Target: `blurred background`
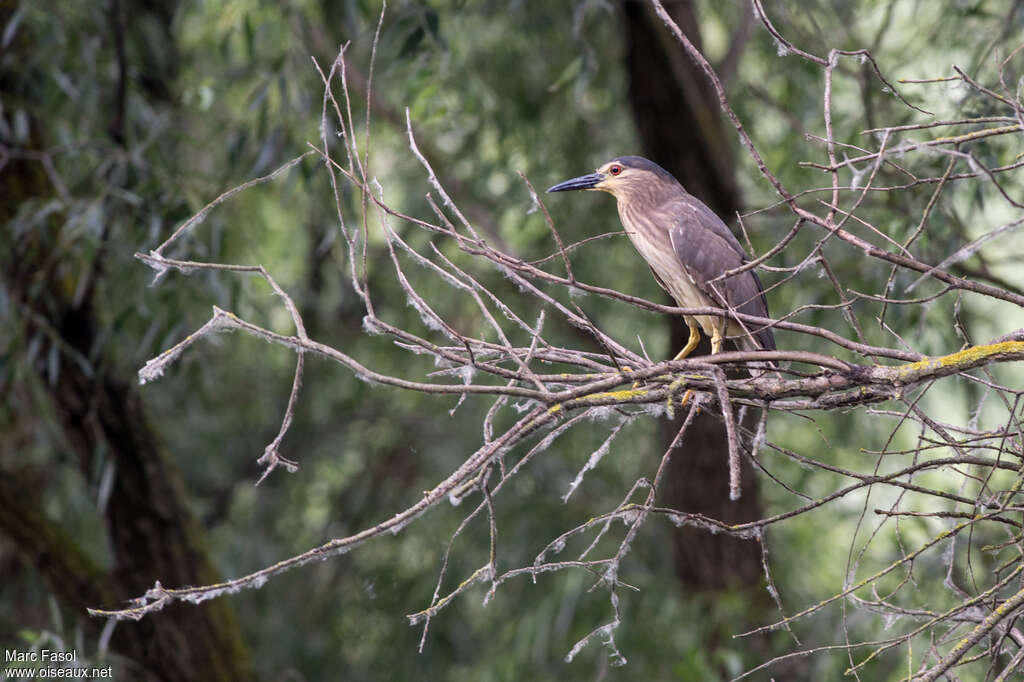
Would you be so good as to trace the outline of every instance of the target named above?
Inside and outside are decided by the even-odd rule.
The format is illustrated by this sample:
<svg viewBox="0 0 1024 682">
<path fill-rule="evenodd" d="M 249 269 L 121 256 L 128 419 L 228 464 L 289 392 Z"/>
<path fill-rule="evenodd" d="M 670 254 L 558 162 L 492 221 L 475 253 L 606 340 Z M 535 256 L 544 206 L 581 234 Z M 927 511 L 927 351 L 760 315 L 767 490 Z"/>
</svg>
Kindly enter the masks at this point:
<svg viewBox="0 0 1024 682">
<path fill-rule="evenodd" d="M 112 662 L 117 679 L 200 680 L 403 680 L 728 679 L 796 646 L 786 632 L 733 637 L 780 617 L 767 591 L 758 544 L 652 520 L 636 539 L 619 577 L 639 590 L 623 592 L 616 642 L 629 663 L 620 669 L 596 640 L 566 664 L 573 643 L 611 618 L 608 596 L 585 571 L 509 581 L 485 607 L 485 586 L 468 590 L 433 621 L 423 647 L 405 615 L 428 607 L 447 542 L 468 509 L 441 505 L 397 536 L 378 539 L 346 555 L 291 571 L 261 588 L 198 605 L 181 605 L 110 629 L 84 609 L 120 607 L 159 580 L 171 587 L 242 575 L 381 521 L 413 503 L 479 446 L 488 401 L 442 399 L 371 385 L 321 358 L 308 357 L 304 387 L 282 454 L 300 463 L 297 473 L 275 471 L 257 488 L 257 458 L 278 431 L 291 385 L 295 353 L 238 333 L 202 340 L 156 382 L 139 386 L 137 368 L 205 323 L 214 304 L 282 333 L 293 333 L 287 313 L 260 278 L 213 272 L 171 273 L 158 286 L 133 253 L 152 250 L 186 219 L 229 188 L 272 171 L 318 142 L 323 85 L 311 57 L 326 70 L 347 41 L 347 76 L 360 137 L 380 4 L 371 0 L 218 0 L 65 2 L 0 0 L 0 641 L 6 649 L 74 649 L 85 661 Z M 383 16 L 373 69 L 369 164 L 390 203 L 411 215 L 431 218 L 426 173 L 407 148 L 405 111 L 441 182 L 489 242 L 529 260 L 552 254 L 551 236 L 518 171 L 539 188 L 587 172 L 617 154 L 640 153 L 658 161 L 736 228 L 736 214 L 771 206 L 777 198 L 739 142 L 706 80 L 646 3 L 623 0 L 393 0 Z M 423 381 L 434 365 L 362 329 L 363 305 L 352 291 L 329 178 L 313 156 L 274 181 L 252 188 L 220 206 L 167 256 L 265 266 L 297 302 L 311 338 L 342 349 L 373 369 Z M 1022 3 L 1011 0 L 789 0 L 766 8 L 780 34 L 811 54 L 868 47 L 891 80 L 950 77 L 952 63 L 990 84 L 1024 27 Z M 829 185 L 829 175 L 799 162 L 827 163 L 823 146 L 806 135 L 824 135 L 821 69 L 788 53 L 756 20 L 747 2 L 696 0 L 664 4 L 721 75 L 731 103 L 773 172 L 793 191 Z M 607 433 L 606 426 L 575 430 L 538 458 L 498 500 L 502 567 L 526 566 L 554 536 L 616 506 L 636 478 L 653 475 L 668 427 L 651 418 L 635 422 L 567 504 L 560 496 Z M 775 584 L 790 614 L 838 592 L 868 531 L 859 525 L 866 498 L 854 497 L 771 529 L 769 558 Z M 748 471 L 742 502 L 727 502 L 723 451 L 712 441 L 677 456 L 667 504 L 729 520 L 748 520 L 794 507 L 790 491 Z M 775 444 L 841 466 L 867 468 L 894 431 L 893 421 L 858 412 L 805 418 L 773 414 L 768 435 Z M 837 140 L 862 145 L 862 130 L 927 120 L 889 94 L 868 65 L 849 59 L 837 71 L 834 108 Z M 1012 216 L 974 182 L 951 188 L 917 245 L 917 257 L 932 263 Z M 577 277 L 657 301 L 668 302 L 626 239 L 611 237 L 574 253 Z M 886 323 L 922 354 L 952 353 L 964 343 L 951 322 L 957 301 L 948 298 L 887 311 Z M 652 359 L 668 356 L 680 333 L 663 317 L 590 296 L 574 301 L 615 338 L 641 337 Z M 810 305 L 797 320 L 854 337 L 829 280 L 812 271 L 768 294 L 775 314 Z M 842 602 L 793 627 L 806 647 L 885 638 L 889 621 L 867 610 L 846 613 Z M 545 201 L 566 241 L 620 229 L 610 197 L 587 195 Z M 428 333 L 395 281 L 383 240 L 370 241 L 370 282 L 380 318 Z M 866 209 L 877 227 L 901 240 L 913 232 L 932 189 L 924 186 L 879 197 Z M 986 106 L 959 84 L 900 85 L 903 95 L 944 119 L 984 115 Z M 1021 239 L 960 262 L 959 273 L 1020 292 Z M 825 650 L 754 674 L 752 679 L 839 679 L 851 661 L 845 652 Z M 963 329 L 980 342 L 1024 325 L 1018 310 L 987 303 L 958 311 Z M 890 269 L 832 243 L 828 257 L 843 285 L 875 291 Z M 487 559 L 489 529 L 481 518 L 455 541 L 447 590 Z M 790 230 L 791 216 L 768 210 L 744 219 L 754 253 L 764 253 Z M 838 488 L 842 480 L 780 460 L 773 471 L 813 500 Z M 967 419 L 981 387 L 958 383 L 923 402 L 951 419 Z M 498 273 L 482 267 L 477 274 L 531 321 L 539 310 Z M 862 670 L 862 680 L 897 680 L 907 673 L 906 652 L 893 651 Z M 440 309 L 465 329 L 483 328 L 475 309 L 454 299 Z M 794 266 L 821 235 L 802 235 L 769 265 Z M 782 332 L 779 347 L 836 353 L 819 339 Z M 864 563 L 885 566 L 898 539 L 881 534 Z M 918 571 L 919 590 L 940 592 L 945 567 Z M 995 166 L 1021 151 L 978 145 L 974 152 Z M 868 342 L 899 345 L 879 324 L 864 325 Z M 923 175 L 942 175 L 946 158 L 917 157 Z M 357 222 L 361 198 L 343 187 L 342 209 Z M 568 326 L 550 333 L 568 344 L 594 344 Z M 433 238 L 409 225 L 395 227 L 419 247 Z M 444 299 L 443 285 L 424 281 L 424 295 Z"/>
</svg>

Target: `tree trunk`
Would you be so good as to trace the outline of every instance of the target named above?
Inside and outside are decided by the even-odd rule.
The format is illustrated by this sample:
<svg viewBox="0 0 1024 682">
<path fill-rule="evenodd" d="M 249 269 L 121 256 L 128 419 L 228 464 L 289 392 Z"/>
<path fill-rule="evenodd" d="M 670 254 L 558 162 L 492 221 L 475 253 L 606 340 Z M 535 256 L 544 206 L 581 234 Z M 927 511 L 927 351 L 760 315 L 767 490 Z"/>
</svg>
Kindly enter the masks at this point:
<svg viewBox="0 0 1024 682">
<path fill-rule="evenodd" d="M 647 3 L 624 0 L 620 6 L 626 38 L 626 63 L 629 79 L 629 96 L 645 154 L 677 177 L 691 194 L 701 199 L 729 224 L 740 206 L 732 151 L 733 137 L 722 124 L 717 98 L 705 76 L 688 57 Z M 712 411 L 705 411 L 693 422 L 670 463 L 665 489 L 658 492 L 663 502 L 682 511 L 699 512 L 731 524 L 759 518 L 761 509 L 751 466 L 744 462 L 742 497 L 736 502 L 728 500 L 728 453 L 724 425 Z M 686 526 L 674 532 L 675 571 L 686 586 L 700 590 L 720 590 L 746 587 L 763 595 L 759 543 Z M 664 3 L 669 13 L 698 48 L 701 44 L 694 4 L 689 0 Z M 683 347 L 689 331 L 679 318 L 670 322 L 671 349 Z M 674 422 L 665 422 L 662 436 L 666 448 L 672 442 L 686 411 Z M 710 342 L 703 337 L 693 356 L 710 353 Z"/>
<path fill-rule="evenodd" d="M 9 372 L 3 375 L 7 419 L 48 420 L 58 437 L 45 464 L 31 463 L 19 451 L 14 435 L 4 434 L 0 470 L 0 533 L 10 540 L 22 565 L 33 571 L 65 608 L 78 615 L 86 631 L 96 636 L 106 622 L 86 617 L 84 607 L 121 607 L 127 599 L 142 595 L 158 578 L 173 586 L 212 583 L 218 579 L 207 550 L 205 532 L 189 509 L 180 473 L 147 420 L 133 377 L 117 375 L 116 345 L 102 335 L 96 282 L 105 275 L 105 250 L 117 239 L 106 224 L 94 250 L 68 248 L 81 235 L 66 231 L 62 207 L 37 223 L 13 225 L 20 205 L 54 199 L 54 188 L 38 159 L 13 157 L 3 170 L 4 201 L 0 205 L 0 282 L 4 288 L 9 338 L 38 341 L 30 366 L 35 376 Z M 253 678 L 248 656 L 229 601 L 219 599 L 200 606 L 173 606 L 138 623 L 118 623 L 109 644 L 113 651 L 139 664 L 139 669 L 119 670 L 115 677 L 180 682 L 203 680 L 232 681 Z M 116 475 L 103 514 L 113 566 L 107 568 L 94 562 L 72 534 L 49 519 L 43 508 L 45 495 L 38 489 L 48 470 L 69 462 L 87 481 L 95 478 L 97 459 L 113 465 Z M 110 50 L 118 67 L 111 88 L 108 134 L 116 145 L 126 146 L 125 89 L 128 85 L 125 52 L 128 9 L 115 0 L 109 4 Z M 26 112 L 29 134 L 20 144 L 29 151 L 48 148 L 41 122 L 48 114 L 46 103 L 33 99 L 38 90 L 21 80 L 23 74 L 4 70 L 0 79 L 15 106 L 6 110 Z M 31 33 L 21 30 L 7 47 L 7 64 L 30 63 Z M 19 2 L 0 0 L 0 26 L 6 26 Z M 16 396 L 43 396 L 46 405 L 15 405 Z M 13 341 L 2 350 L 29 352 L 30 342 L 20 346 Z M 11 422 L 11 433 L 34 430 Z M 129 9 L 140 14 L 148 11 L 145 3 Z M 60 452 L 70 452 L 74 459 L 60 458 Z"/>
</svg>

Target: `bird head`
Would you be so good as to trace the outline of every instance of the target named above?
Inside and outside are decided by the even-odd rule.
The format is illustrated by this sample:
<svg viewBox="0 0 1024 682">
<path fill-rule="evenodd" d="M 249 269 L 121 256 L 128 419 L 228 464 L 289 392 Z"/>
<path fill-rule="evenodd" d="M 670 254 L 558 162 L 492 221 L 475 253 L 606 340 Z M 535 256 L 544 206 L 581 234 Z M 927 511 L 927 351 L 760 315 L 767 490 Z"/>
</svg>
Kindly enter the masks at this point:
<svg viewBox="0 0 1024 682">
<path fill-rule="evenodd" d="M 642 188 L 658 187 L 660 184 L 668 182 L 674 185 L 679 185 L 672 175 L 656 164 L 642 157 L 636 156 L 621 156 L 612 159 L 598 168 L 596 172 L 564 181 L 549 188 L 547 192 L 557 192 L 575 190 L 598 190 L 610 193 L 618 199 L 625 199 Z"/>
</svg>

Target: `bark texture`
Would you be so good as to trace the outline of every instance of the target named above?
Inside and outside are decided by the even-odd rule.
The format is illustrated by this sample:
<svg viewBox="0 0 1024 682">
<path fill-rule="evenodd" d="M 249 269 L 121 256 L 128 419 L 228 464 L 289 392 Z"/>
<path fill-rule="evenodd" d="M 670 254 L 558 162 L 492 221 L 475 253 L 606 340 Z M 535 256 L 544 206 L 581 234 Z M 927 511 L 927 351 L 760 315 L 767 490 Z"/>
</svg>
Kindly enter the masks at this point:
<svg viewBox="0 0 1024 682">
<path fill-rule="evenodd" d="M 691 192 L 731 225 L 741 204 L 734 176 L 733 136 L 724 126 L 716 96 L 706 78 L 687 56 L 646 2 L 623 1 L 620 6 L 626 40 L 625 55 L 631 105 L 645 155 L 668 170 Z M 744 463 L 742 499 L 730 502 L 728 495 L 728 453 L 724 424 L 708 410 L 695 420 L 671 461 L 665 489 L 659 493 L 661 502 L 684 511 L 702 513 L 729 523 L 747 522 L 761 516 L 758 492 L 750 465 Z M 747 587 L 761 591 L 760 549 L 758 543 L 687 527 L 674 532 L 675 571 L 687 587 L 700 590 L 720 590 Z M 696 46 L 702 46 L 694 3 L 689 0 L 662 3 Z M 689 332 L 681 320 L 670 321 L 671 348 L 683 347 Z M 682 422 L 664 422 L 664 446 L 669 446 Z M 693 356 L 710 353 L 710 342 L 703 337 Z"/>
</svg>

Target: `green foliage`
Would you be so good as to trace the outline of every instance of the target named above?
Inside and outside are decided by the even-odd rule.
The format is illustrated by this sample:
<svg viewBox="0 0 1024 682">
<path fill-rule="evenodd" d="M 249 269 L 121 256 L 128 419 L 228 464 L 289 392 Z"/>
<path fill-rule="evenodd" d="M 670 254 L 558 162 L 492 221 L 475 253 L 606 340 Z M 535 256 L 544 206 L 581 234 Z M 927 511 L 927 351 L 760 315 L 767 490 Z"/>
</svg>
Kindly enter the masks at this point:
<svg viewBox="0 0 1024 682">
<path fill-rule="evenodd" d="M 133 253 L 149 251 L 217 195 L 320 144 L 322 82 L 309 56 L 326 72 L 344 41 L 353 94 L 364 95 L 379 3 L 353 0 L 181 2 L 170 15 L 148 9 L 130 17 L 122 143 L 111 135 L 117 86 L 116 56 L 102 3 L 77 3 L 58 11 L 30 1 L 19 4 L 6 29 L 45 46 L 20 63 L 1 57 L 5 94 L 0 141 L 7 147 L 50 149 L 57 183 L 6 208 L 0 246 L 9 268 L 19 248 L 48 251 L 53 275 L 71 293 L 94 282 L 100 348 L 80 362 L 122 377 L 202 325 L 214 304 L 288 334 L 293 330 L 264 281 L 225 273 L 168 275 L 158 287 Z M 427 607 L 448 540 L 467 510 L 448 507 L 432 511 L 403 534 L 374 541 L 351 554 L 292 572 L 256 591 L 232 597 L 258 670 L 265 679 L 707 679 L 738 674 L 793 645 L 780 634 L 771 651 L 749 649 L 731 636 L 751 626 L 739 597 L 685 594 L 672 574 L 668 522 L 648 523 L 628 558 L 622 627 L 615 638 L 629 665 L 611 671 L 608 653 L 595 641 L 570 665 L 562 660 L 575 642 L 612 618 L 607 597 L 588 573 L 559 573 L 510 581 L 483 607 L 486 585 L 475 586 L 432 622 L 423 649 L 404 615 Z M 413 216 L 428 216 L 426 173 L 408 151 L 404 112 L 440 177 L 489 238 L 529 260 L 552 255 L 551 236 L 517 171 L 540 189 L 638 147 L 627 103 L 617 11 L 606 2 L 479 2 L 402 0 L 389 7 L 382 24 L 374 69 L 370 164 L 390 203 Z M 141 388 L 150 416 L 185 475 L 191 503 L 207 525 L 219 570 L 232 578 L 376 523 L 414 502 L 480 444 L 485 403 L 468 400 L 450 417 L 454 401 L 372 386 L 319 359 L 309 358 L 299 408 L 282 452 L 302 463 L 297 474 L 274 473 L 257 489 L 255 460 L 278 431 L 294 370 L 295 354 L 237 334 L 194 346 L 159 382 Z M 313 337 L 347 352 L 375 370 L 424 378 L 437 367 L 362 329 L 362 304 L 352 292 L 330 184 L 313 156 L 286 176 L 229 200 L 193 229 L 180 258 L 264 265 L 295 298 Z M 1006 14 L 998 3 L 831 3 L 789 2 L 776 22 L 791 40 L 812 53 L 871 46 L 890 79 L 947 76 L 950 56 L 992 77 L 991 48 L 973 39 Z M 101 451 L 88 478 L 72 470 L 59 434 L 26 366 L 47 361 L 54 376 L 68 359 L 44 332 L 21 336 L 16 322 L 29 306 L 0 289 L 0 366 L 2 446 L 48 476 L 42 498 L 48 517 L 74 531 L 97 561 L 107 562 L 97 504 L 108 471 Z M 499 502 L 501 561 L 526 566 L 552 537 L 614 506 L 630 483 L 657 466 L 656 424 L 638 421 L 566 505 L 559 498 L 606 433 L 605 423 L 571 433 L 547 451 Z M 778 45 L 756 27 L 728 95 L 770 167 L 791 188 L 826 187 L 829 175 L 798 163 L 825 155 L 804 133 L 822 134 L 819 70 L 792 56 L 779 59 Z M 771 530 L 773 575 L 786 604 L 815 604 L 843 582 L 862 509 L 885 501 L 854 496 L 821 515 Z M 770 438 L 784 447 L 862 471 L 893 428 L 883 417 L 865 415 L 810 424 L 796 416 L 771 423 Z M 849 58 L 837 78 L 835 125 L 849 146 L 863 140 L 851 131 L 920 119 L 883 91 L 867 67 Z M 922 261 L 935 262 L 1008 217 L 965 185 L 943 199 L 919 244 Z M 578 278 L 657 300 L 660 292 L 625 239 L 614 237 L 582 246 L 572 257 Z M 576 302 L 612 336 L 657 358 L 670 352 L 662 319 L 585 295 Z M 953 301 L 888 309 L 886 321 L 930 352 L 950 352 L 962 343 L 951 326 Z M 371 244 L 370 284 L 380 317 L 402 327 L 424 329 L 395 280 L 382 243 Z M 568 242 L 618 229 L 610 199 L 591 196 L 549 207 Z M 862 213 L 894 240 L 907 239 L 931 194 L 924 186 L 883 197 Z M 487 560 L 488 530 L 483 516 L 457 539 L 442 593 Z M 773 312 L 836 303 L 835 291 L 813 271 L 769 295 Z M 819 498 L 843 484 L 766 451 L 766 467 L 792 487 Z M 978 97 L 900 87 L 910 100 L 946 118 L 982 114 Z M 841 282 L 856 289 L 889 273 L 837 244 L 824 246 Z M 711 2 L 700 5 L 710 53 L 723 53 L 740 8 Z M 764 252 L 790 229 L 790 217 L 770 212 L 744 218 L 756 252 Z M 482 325 L 474 311 L 426 276 L 420 292 L 457 325 Z M 841 640 L 843 624 L 838 609 L 793 627 L 813 647 Z M 999 306 L 986 304 L 959 313 L 976 341 L 1006 331 Z M 777 199 L 747 156 L 739 152 L 746 205 L 764 207 Z M 499 272 L 473 270 L 528 322 L 539 314 Z M 963 416 L 981 388 L 924 399 L 932 414 Z M 837 679 L 849 662 L 838 654 L 807 662 L 803 679 Z M 939 548 L 914 576 L 940 602 L 943 565 Z M 805 231 L 773 265 L 794 267 L 822 235 Z M 781 486 L 762 484 L 766 515 L 792 508 L 792 498 Z M 906 661 L 884 657 L 865 671 L 864 679 L 899 679 Z M 800 321 L 852 333 L 838 311 L 811 309 Z M 852 637 L 883 638 L 881 618 L 846 623 Z M 41 631 L 44 610 L 36 607 L 2 624 Z M 980 143 L 974 153 L 987 165 L 1010 162 L 1006 148 Z M 820 339 L 782 333 L 779 346 L 820 351 Z M 903 525 L 904 539 L 922 540 L 942 529 L 925 521 Z M 1012 281 L 1020 264 L 1010 258 L 990 264 L 994 274 Z M 911 171 L 941 175 L 943 158 L 923 158 Z M 358 214 L 358 199 L 343 189 L 339 203 L 349 220 Z M 881 304 L 863 300 L 855 309 L 863 321 L 880 314 Z M 866 325 L 867 343 L 892 343 L 878 325 Z M 359 136 L 366 135 L 364 103 L 351 102 Z M 59 305 L 40 288 L 26 299 L 41 307 Z M 397 224 L 399 234 L 421 247 L 429 237 Z M 588 343 L 567 327 L 553 337 Z M 907 427 L 897 437 L 909 447 L 918 435 Z M 0 602 L 25 606 L 4 586 Z M 900 538 L 886 535 L 873 548 L 895 547 Z M 899 172 L 883 169 L 884 184 L 898 182 Z M 903 273 L 894 282 L 900 291 L 914 280 Z M 108 356 L 116 366 L 96 367 L 96 358 Z M 328 122 L 327 142 L 339 145 Z"/>
</svg>

